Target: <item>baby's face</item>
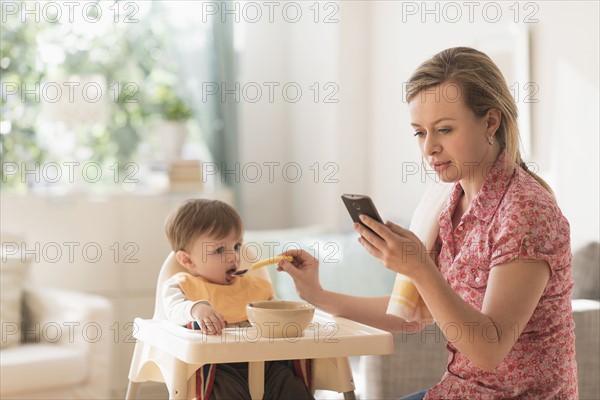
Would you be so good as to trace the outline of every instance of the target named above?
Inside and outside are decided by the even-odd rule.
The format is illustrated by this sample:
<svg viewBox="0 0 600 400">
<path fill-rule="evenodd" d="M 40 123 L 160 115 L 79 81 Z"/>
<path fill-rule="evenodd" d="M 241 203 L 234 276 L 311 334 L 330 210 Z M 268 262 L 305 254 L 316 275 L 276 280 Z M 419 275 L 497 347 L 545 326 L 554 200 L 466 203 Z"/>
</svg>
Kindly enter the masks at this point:
<svg viewBox="0 0 600 400">
<path fill-rule="evenodd" d="M 217 239 L 206 236 L 201 236 L 194 240 L 189 250 L 189 254 L 191 259 L 191 265 L 188 269 L 189 273 L 195 276 L 201 276 L 214 283 L 229 285 L 233 283 L 236 278 L 233 273 L 239 268 L 240 264 L 242 241 L 242 237 L 234 233 L 225 238 Z"/>
</svg>

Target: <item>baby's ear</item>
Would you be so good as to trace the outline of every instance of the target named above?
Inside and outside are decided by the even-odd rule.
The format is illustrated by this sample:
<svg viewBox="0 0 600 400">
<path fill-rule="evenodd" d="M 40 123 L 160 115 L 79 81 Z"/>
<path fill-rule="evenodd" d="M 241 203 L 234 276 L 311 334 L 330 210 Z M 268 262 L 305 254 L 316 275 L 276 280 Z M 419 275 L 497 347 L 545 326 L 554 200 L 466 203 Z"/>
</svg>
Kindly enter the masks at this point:
<svg viewBox="0 0 600 400">
<path fill-rule="evenodd" d="M 187 252 L 183 250 L 178 250 L 175 254 L 177 260 L 179 264 L 188 270 L 192 268 L 193 266 L 193 261 L 190 256 Z"/>
</svg>

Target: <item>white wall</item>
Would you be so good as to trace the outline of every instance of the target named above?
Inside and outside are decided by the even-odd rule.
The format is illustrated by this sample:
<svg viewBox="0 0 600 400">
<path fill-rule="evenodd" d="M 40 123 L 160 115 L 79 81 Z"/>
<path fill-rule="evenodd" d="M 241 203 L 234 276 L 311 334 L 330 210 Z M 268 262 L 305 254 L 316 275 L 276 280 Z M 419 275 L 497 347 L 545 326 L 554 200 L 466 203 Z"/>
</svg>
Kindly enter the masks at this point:
<svg viewBox="0 0 600 400">
<path fill-rule="evenodd" d="M 533 75 L 540 88 L 539 102 L 533 107 L 534 139 L 534 161 L 542 167 L 543 176 L 547 177 L 555 192 L 561 209 L 571 224 L 572 242 L 574 248 L 589 240 L 597 240 L 600 234 L 599 197 L 600 174 L 599 169 L 600 130 L 599 123 L 600 104 L 599 73 L 599 58 L 600 38 L 598 16 L 600 12 L 598 2 L 547 2 L 540 10 L 540 22 L 533 31 L 532 62 Z"/>
<path fill-rule="evenodd" d="M 239 124 L 240 134 L 240 153 L 241 173 L 246 169 L 248 179 L 242 179 L 244 174 L 240 174 L 239 184 L 242 195 L 241 210 L 248 227 L 261 227 L 268 220 L 270 224 L 284 226 L 293 224 L 286 209 L 290 197 L 288 188 L 283 184 L 279 174 L 275 184 L 271 184 L 266 174 L 270 173 L 264 163 L 284 163 L 290 156 L 291 151 L 288 145 L 292 137 L 289 133 L 289 116 L 285 101 L 281 101 L 281 97 L 277 97 L 277 101 L 269 102 L 265 82 L 288 82 L 289 57 L 285 56 L 287 44 L 289 40 L 287 28 L 278 24 L 245 24 L 244 56 L 240 61 L 240 81 L 242 86 L 255 81 L 264 91 L 261 100 L 255 103 L 242 100 L 240 104 Z M 248 166 L 258 163 L 264 176 L 255 182 L 255 171 Z"/>
<path fill-rule="evenodd" d="M 494 8 L 483 12 L 484 3 L 474 9 L 471 22 L 466 5 L 461 8 L 462 16 L 455 24 L 448 20 L 456 17 L 452 9 L 443 10 L 443 3 L 428 3 L 429 11 L 438 4 L 440 21 L 435 22 L 436 14 L 408 13 L 406 2 L 339 2 L 339 23 L 326 25 L 307 22 L 256 27 L 254 32 L 247 32 L 243 71 L 260 71 L 267 80 L 282 79 L 302 83 L 303 89 L 312 82 L 335 81 L 340 88 L 337 105 L 301 101 L 296 104 L 275 103 L 263 108 L 242 103 L 242 139 L 244 160 L 263 156 L 301 163 L 305 175 L 313 174 L 308 168 L 314 162 L 334 162 L 339 167 L 337 184 L 314 183 L 310 178 L 291 185 L 277 181 L 263 186 L 245 184 L 243 200 L 245 217 L 250 228 L 272 228 L 322 223 L 333 229 L 349 230 L 350 226 L 339 198 L 342 192 L 363 192 L 372 195 L 385 218 L 407 222 L 424 188 L 420 174 L 403 177 L 403 170 L 420 161 L 418 149 L 410 128 L 406 106 L 402 97 L 402 84 L 422 61 L 447 47 L 463 45 L 486 49 L 494 39 L 505 35 L 513 28 L 528 28 L 530 33 L 531 68 L 529 81 L 538 85 L 537 102 L 531 104 L 533 149 L 530 160 L 541 167 L 541 173 L 553 184 L 560 206 L 571 222 L 574 244 L 598 237 L 598 135 L 598 2 L 536 2 L 533 9 L 520 3 L 518 16 L 512 2 L 501 4 L 502 17 L 493 24 Z M 266 46 L 271 50 L 266 63 L 264 52 L 255 51 Z M 538 21 L 524 24 L 527 15 Z M 277 46 L 269 47 L 273 40 Z"/>
<path fill-rule="evenodd" d="M 318 103 L 313 100 L 291 110 L 292 159 L 319 162 L 318 177 L 313 170 L 305 171 L 310 178 L 291 186 L 291 207 L 292 222 L 298 225 L 323 224 L 333 228 L 350 227 L 349 221 L 340 198 L 341 194 L 347 192 L 366 192 L 370 166 L 368 150 L 370 144 L 368 138 L 369 101 L 368 90 L 370 80 L 368 59 L 369 43 L 368 15 L 371 9 L 366 2 L 352 2 L 339 8 L 338 23 L 316 25 L 310 21 L 292 26 L 292 39 L 290 44 L 292 76 L 307 83 L 321 81 L 322 93 Z M 327 94 L 333 94 L 330 100 L 338 102 L 326 102 Z M 328 83 L 335 86 L 324 87 Z"/>
<path fill-rule="evenodd" d="M 281 162 L 281 166 L 275 166 L 274 182 L 270 182 L 265 178 L 255 184 L 242 179 L 242 211 L 247 227 L 253 229 L 322 224 L 336 229 L 344 216 L 339 197 L 343 191 L 365 192 L 368 173 L 368 138 L 366 134 L 368 111 L 368 60 L 364 55 L 368 53 L 368 3 L 354 1 L 352 6 L 342 5 L 336 15 L 339 23 L 324 23 L 323 20 L 333 9 L 321 9 L 320 21 L 315 24 L 311 3 L 302 3 L 304 16 L 298 23 L 258 23 L 245 25 L 243 55 L 241 59 L 241 82 L 272 82 L 297 84 L 303 91 L 302 98 L 296 103 L 286 101 L 279 95 L 272 104 L 264 99 L 255 104 L 242 100 L 240 108 L 240 138 L 242 163 L 255 162 Z M 288 170 L 289 174 L 282 176 L 282 166 L 287 163 L 297 163 L 303 176 L 295 182 L 295 168 Z M 315 81 L 319 88 L 319 97 L 315 100 Z"/>
</svg>

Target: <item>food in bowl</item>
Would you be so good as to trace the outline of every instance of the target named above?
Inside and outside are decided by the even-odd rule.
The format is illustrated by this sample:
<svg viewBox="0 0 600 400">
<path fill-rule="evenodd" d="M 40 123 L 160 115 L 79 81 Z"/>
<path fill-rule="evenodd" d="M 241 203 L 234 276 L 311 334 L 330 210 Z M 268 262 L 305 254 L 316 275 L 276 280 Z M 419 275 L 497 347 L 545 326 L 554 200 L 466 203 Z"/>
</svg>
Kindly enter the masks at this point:
<svg viewBox="0 0 600 400">
<path fill-rule="evenodd" d="M 314 306 L 305 302 L 272 300 L 274 301 L 260 301 L 249 303 L 246 308 L 248 319 L 252 325 L 256 327 L 259 331 L 260 336 L 270 338 L 290 338 L 303 336 L 305 330 L 311 323 L 315 310 Z"/>
</svg>

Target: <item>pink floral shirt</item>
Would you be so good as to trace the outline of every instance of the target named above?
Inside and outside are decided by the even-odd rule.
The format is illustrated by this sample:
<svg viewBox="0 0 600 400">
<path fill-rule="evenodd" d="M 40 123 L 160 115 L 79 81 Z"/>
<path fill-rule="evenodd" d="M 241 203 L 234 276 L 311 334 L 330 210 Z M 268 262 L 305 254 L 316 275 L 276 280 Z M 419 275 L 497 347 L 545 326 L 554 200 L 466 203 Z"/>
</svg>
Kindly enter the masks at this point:
<svg viewBox="0 0 600 400">
<path fill-rule="evenodd" d="M 481 370 L 464 356 L 449 342 L 446 346 L 449 352 L 447 371 L 440 382 L 428 391 L 425 399 L 578 399 L 574 327 L 571 305 L 572 278 L 571 271 L 570 227 L 552 195 L 524 170 L 516 165 L 507 172 L 503 167 L 506 152 L 502 152 L 492 167 L 479 192 L 455 229 L 452 228 L 452 216 L 462 192 L 461 184 L 457 182 L 439 217 L 440 231 L 437 244 L 438 268 L 451 286 L 462 298 L 476 309 L 481 310 L 490 271 L 494 267 L 516 260 L 544 260 L 549 264 L 551 271 L 550 279 L 534 312 L 511 351 L 495 370 L 488 372 Z M 456 327 L 440 327 L 447 335 L 457 333 Z M 463 333 L 468 335 L 468 327 L 464 327 Z"/>
</svg>

